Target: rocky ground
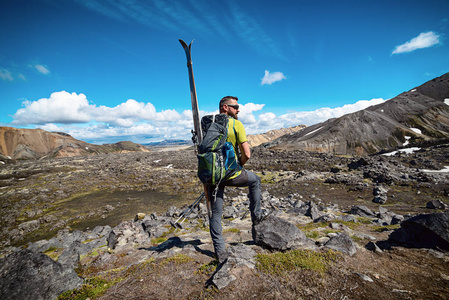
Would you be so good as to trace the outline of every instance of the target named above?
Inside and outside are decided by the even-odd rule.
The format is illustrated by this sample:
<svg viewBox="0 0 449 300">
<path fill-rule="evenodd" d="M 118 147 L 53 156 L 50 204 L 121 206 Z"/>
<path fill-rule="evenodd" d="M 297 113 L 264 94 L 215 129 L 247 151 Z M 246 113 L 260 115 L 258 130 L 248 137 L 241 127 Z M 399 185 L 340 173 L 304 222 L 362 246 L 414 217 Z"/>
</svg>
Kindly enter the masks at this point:
<svg viewBox="0 0 449 300">
<path fill-rule="evenodd" d="M 253 243 L 249 218 L 244 216 L 247 210 L 245 188 L 227 188 L 224 230 L 231 254 L 228 264 L 217 269 L 208 232 L 204 206 L 195 210 L 179 229 L 172 227 L 185 205 L 190 204 L 201 194 L 202 188 L 195 176 L 196 161 L 193 150 L 161 151 L 25 161 L 6 161 L 0 167 L 1 230 L 0 235 L 2 256 L 18 252 L 22 248 L 43 252 L 67 266 L 76 268 L 79 275 L 93 287 L 95 280 L 106 286 L 103 299 L 147 298 L 236 299 L 247 298 L 292 299 L 305 298 L 334 299 L 338 298 L 355 299 L 434 299 L 449 298 L 449 256 L 445 249 L 430 249 L 392 243 L 388 236 L 404 221 L 415 215 L 444 211 L 449 202 L 449 173 L 431 172 L 449 166 L 449 146 L 443 145 L 424 149 L 411 154 L 381 155 L 358 157 L 346 157 L 299 151 L 271 151 L 260 147 L 253 149 L 253 156 L 247 168 L 259 174 L 263 182 L 264 206 L 273 211 L 272 216 L 294 225 L 312 241 L 312 252 L 325 259 L 326 267 L 321 270 L 311 267 L 292 267 L 282 263 L 280 272 L 264 270 L 264 257 L 255 254 L 291 253 L 284 249 L 274 250 Z M 351 237 L 351 249 L 329 254 L 327 242 L 344 234 Z M 82 255 L 79 261 L 69 255 L 68 249 Z M 133 220 L 137 213 L 146 213 L 144 218 Z M 117 234 L 114 240 L 111 230 Z"/>
</svg>

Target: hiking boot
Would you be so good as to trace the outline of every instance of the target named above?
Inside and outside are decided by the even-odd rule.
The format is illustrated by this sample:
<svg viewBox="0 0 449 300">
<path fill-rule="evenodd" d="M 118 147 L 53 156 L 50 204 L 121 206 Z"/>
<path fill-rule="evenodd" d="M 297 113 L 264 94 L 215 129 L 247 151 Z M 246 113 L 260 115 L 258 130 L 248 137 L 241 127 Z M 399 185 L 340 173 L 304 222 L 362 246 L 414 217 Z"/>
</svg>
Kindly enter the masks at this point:
<svg viewBox="0 0 449 300">
<path fill-rule="evenodd" d="M 257 216 L 253 223 L 253 226 L 257 225 L 263 221 L 270 215 L 272 211 L 267 209 L 262 209 L 261 215 L 257 218 Z"/>
<path fill-rule="evenodd" d="M 216 253 L 217 261 L 218 259 L 219 264 L 222 264 L 227 261 L 228 257 L 228 253 L 225 249 L 224 251 L 220 251 Z"/>
</svg>

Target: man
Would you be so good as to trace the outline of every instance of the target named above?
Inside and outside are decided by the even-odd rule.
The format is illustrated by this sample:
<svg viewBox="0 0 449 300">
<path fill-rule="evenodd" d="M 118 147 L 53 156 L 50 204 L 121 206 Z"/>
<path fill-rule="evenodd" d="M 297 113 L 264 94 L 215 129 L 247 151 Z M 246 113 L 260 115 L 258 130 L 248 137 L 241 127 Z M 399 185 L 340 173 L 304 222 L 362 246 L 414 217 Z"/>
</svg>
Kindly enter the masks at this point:
<svg viewBox="0 0 449 300">
<path fill-rule="evenodd" d="M 242 168 L 242 170 L 231 176 L 228 180 L 221 182 L 219 186 L 208 186 L 208 192 L 212 210 L 212 216 L 210 220 L 210 232 L 213 243 L 216 256 L 220 263 L 226 260 L 228 255 L 226 251 L 225 244 L 222 234 L 222 228 L 221 223 L 223 208 L 223 197 L 225 186 L 233 186 L 240 187 L 249 186 L 249 191 L 250 209 L 253 226 L 259 223 L 264 217 L 261 208 L 261 182 L 259 177 L 253 173 Z M 245 130 L 242 123 L 238 120 L 239 106 L 237 102 L 239 98 L 231 96 L 227 96 L 222 98 L 219 104 L 219 108 L 220 114 L 225 114 L 229 117 L 227 138 L 227 142 L 231 142 L 234 148 L 235 155 L 242 166 L 250 159 L 251 153 L 247 139 Z"/>
</svg>

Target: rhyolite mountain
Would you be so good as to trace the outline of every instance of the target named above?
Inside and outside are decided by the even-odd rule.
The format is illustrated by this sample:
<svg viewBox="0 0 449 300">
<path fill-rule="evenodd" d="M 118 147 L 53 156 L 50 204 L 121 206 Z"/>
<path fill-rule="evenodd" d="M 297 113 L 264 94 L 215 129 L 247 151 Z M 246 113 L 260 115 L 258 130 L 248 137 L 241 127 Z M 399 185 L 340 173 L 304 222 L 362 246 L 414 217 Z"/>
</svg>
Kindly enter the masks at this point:
<svg viewBox="0 0 449 300">
<path fill-rule="evenodd" d="M 257 134 L 248 134 L 247 137 L 250 147 L 255 147 L 261 144 L 263 144 L 274 140 L 284 135 L 293 133 L 303 129 L 307 127 L 306 125 L 299 125 L 293 127 L 277 129 L 271 130 L 265 133 Z"/>
<path fill-rule="evenodd" d="M 113 144 L 96 145 L 87 143 L 76 139 L 68 134 L 59 132 L 50 132 L 40 129 L 22 129 L 10 127 L 0 127 L 0 158 L 4 158 L 9 157 L 13 159 L 35 159 L 59 157 L 70 157 L 74 156 L 98 154 L 103 153 L 119 152 L 149 151 L 144 146 L 127 141 Z"/>
<path fill-rule="evenodd" d="M 267 148 L 289 150 L 304 150 L 338 154 L 362 155 L 371 154 L 400 147 L 406 144 L 419 144 L 442 141 L 446 142 L 449 137 L 449 72 L 415 88 L 403 93 L 381 104 L 369 107 L 363 110 L 319 123 L 292 134 L 283 136 L 271 142 L 264 144 Z"/>
</svg>

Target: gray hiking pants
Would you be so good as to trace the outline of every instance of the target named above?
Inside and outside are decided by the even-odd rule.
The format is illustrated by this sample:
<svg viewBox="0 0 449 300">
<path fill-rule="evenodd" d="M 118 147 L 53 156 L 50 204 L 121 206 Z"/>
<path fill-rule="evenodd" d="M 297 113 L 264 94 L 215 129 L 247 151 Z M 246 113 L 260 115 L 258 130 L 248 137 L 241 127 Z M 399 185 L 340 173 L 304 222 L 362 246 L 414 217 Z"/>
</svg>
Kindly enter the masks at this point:
<svg viewBox="0 0 449 300">
<path fill-rule="evenodd" d="M 208 186 L 208 192 L 212 210 L 212 216 L 209 221 L 211 237 L 214 245 L 215 253 L 219 253 L 225 250 L 225 243 L 222 234 L 222 229 L 221 222 L 223 210 L 223 198 L 225 186 L 231 186 L 242 187 L 249 186 L 249 194 L 251 218 L 253 221 L 261 216 L 261 181 L 259 177 L 252 172 L 243 169 L 241 174 L 235 178 L 221 183 L 215 195 L 215 186 Z"/>
</svg>

